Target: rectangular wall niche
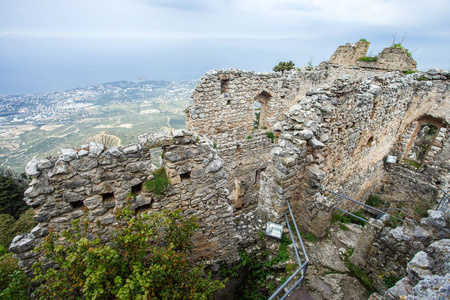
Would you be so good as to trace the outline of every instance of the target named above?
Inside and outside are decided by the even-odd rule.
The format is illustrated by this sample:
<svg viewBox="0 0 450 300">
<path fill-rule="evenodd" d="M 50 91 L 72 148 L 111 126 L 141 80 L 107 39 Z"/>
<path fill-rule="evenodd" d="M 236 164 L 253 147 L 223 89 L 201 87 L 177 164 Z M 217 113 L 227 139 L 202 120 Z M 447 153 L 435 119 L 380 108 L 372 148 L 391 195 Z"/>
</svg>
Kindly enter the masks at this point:
<svg viewBox="0 0 450 300">
<path fill-rule="evenodd" d="M 191 172 L 184 172 L 186 173 L 181 173 L 180 176 L 182 182 L 186 182 L 190 181 L 191 176 Z"/>
<path fill-rule="evenodd" d="M 132 186 L 131 190 L 131 194 L 133 195 L 137 195 L 141 194 L 142 190 L 142 183 L 140 183 L 134 186 Z"/>
<path fill-rule="evenodd" d="M 229 79 L 224 79 L 222 80 L 221 81 L 221 93 L 228 93 Z"/>
<path fill-rule="evenodd" d="M 83 200 L 78 200 L 80 201 L 70 202 L 70 204 L 73 210 L 74 209 L 85 207 L 84 206 L 84 204 Z"/>
<path fill-rule="evenodd" d="M 110 193 L 108 193 L 102 194 L 102 199 L 104 203 L 107 202 L 115 201 L 114 200 L 114 193 L 112 192 Z"/>
</svg>

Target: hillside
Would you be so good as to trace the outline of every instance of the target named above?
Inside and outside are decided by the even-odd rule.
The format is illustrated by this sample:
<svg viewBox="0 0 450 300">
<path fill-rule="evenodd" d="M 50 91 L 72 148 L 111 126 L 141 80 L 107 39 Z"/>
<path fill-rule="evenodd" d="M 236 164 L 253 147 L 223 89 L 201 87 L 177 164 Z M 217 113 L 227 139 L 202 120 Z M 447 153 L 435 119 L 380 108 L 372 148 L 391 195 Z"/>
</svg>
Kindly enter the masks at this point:
<svg viewBox="0 0 450 300">
<path fill-rule="evenodd" d="M 41 158 L 58 153 L 59 149 L 81 145 L 94 139 L 100 139 L 105 135 L 116 144 L 126 145 L 135 141 L 135 137 L 146 132 L 156 131 L 169 127 L 177 129 L 185 127 L 184 108 L 190 104 L 189 97 L 196 81 L 161 81 L 148 80 L 136 82 L 123 81 L 101 84 L 52 93 L 11 95 L 0 95 L 0 166 L 9 168 L 21 174 L 26 163 L 35 156 Z"/>
</svg>

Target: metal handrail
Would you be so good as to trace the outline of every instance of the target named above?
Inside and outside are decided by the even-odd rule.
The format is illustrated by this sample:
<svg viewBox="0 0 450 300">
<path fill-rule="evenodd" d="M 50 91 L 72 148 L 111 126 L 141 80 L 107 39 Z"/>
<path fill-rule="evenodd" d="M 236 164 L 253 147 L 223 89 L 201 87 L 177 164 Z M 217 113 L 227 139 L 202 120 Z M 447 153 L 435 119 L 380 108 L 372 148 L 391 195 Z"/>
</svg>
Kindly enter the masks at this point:
<svg viewBox="0 0 450 300">
<path fill-rule="evenodd" d="M 436 209 L 439 210 L 440 210 L 445 203 L 446 199 L 448 201 L 450 199 L 450 195 L 445 191 L 442 188 L 441 190 L 444 194 L 439 203 Z"/>
<path fill-rule="evenodd" d="M 303 253 L 305 257 L 305 262 L 302 264 L 294 238 L 289 222 L 287 214 L 285 213 L 286 222 L 294 248 L 299 267 L 277 290 L 273 293 L 269 299 L 270 300 L 274 299 L 286 286 L 297 274 L 301 272 L 301 276 L 299 280 L 297 280 L 294 284 L 280 299 L 285 299 L 292 291 L 297 285 L 301 286 L 306 275 L 307 267 L 308 267 L 309 259 L 307 254 L 296 223 L 289 201 L 287 200 L 287 204 L 296 232 L 302 248 Z"/>
<path fill-rule="evenodd" d="M 369 209 L 371 209 L 380 213 L 385 214 L 386 214 L 391 217 L 395 218 L 399 220 L 404 221 L 403 219 L 399 218 L 381 210 L 377 209 L 373 207 L 363 203 L 350 198 L 346 196 L 332 191 L 325 188 L 323 189 L 331 193 L 346 199 L 363 206 Z M 344 210 L 338 208 L 339 210 L 344 212 L 348 214 L 350 214 L 350 213 Z M 337 208 L 336 205 L 335 208 Z M 367 222 L 366 219 L 365 221 Z"/>
</svg>

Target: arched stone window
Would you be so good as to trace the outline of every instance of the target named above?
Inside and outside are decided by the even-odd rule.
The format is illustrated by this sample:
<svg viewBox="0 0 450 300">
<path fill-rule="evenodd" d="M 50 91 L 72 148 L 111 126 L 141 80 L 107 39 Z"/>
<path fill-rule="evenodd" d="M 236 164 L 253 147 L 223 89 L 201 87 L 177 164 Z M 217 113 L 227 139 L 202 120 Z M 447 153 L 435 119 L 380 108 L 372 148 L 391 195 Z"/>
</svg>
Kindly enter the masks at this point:
<svg viewBox="0 0 450 300">
<path fill-rule="evenodd" d="M 253 128 L 254 130 L 259 129 L 267 129 L 267 110 L 270 100 L 272 97 L 270 94 L 265 91 L 263 91 L 255 97 L 255 99 L 253 109 Z"/>
</svg>

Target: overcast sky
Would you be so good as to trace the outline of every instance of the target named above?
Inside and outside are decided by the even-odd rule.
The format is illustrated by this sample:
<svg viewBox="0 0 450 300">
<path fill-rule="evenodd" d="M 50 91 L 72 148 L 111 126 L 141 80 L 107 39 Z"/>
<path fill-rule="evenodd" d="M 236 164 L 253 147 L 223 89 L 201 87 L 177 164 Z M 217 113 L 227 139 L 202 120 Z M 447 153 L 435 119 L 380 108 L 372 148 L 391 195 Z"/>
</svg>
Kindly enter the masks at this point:
<svg viewBox="0 0 450 300">
<path fill-rule="evenodd" d="M 411 51 L 419 69 L 426 70 L 430 68 L 450 69 L 450 0 L 371 0 L 201 0 L 0 0 L 0 94 L 47 92 L 67 89 L 87 85 L 122 80 L 135 80 L 139 78 L 176 80 L 183 79 L 197 79 L 209 70 L 229 67 L 258 71 L 269 71 L 280 61 L 292 60 L 299 66 L 306 65 L 311 60 L 314 65 L 328 59 L 338 46 L 364 38 L 371 42 L 370 51 L 375 55 L 392 43 L 394 33 L 398 42 L 406 35 L 403 45 Z"/>
</svg>

